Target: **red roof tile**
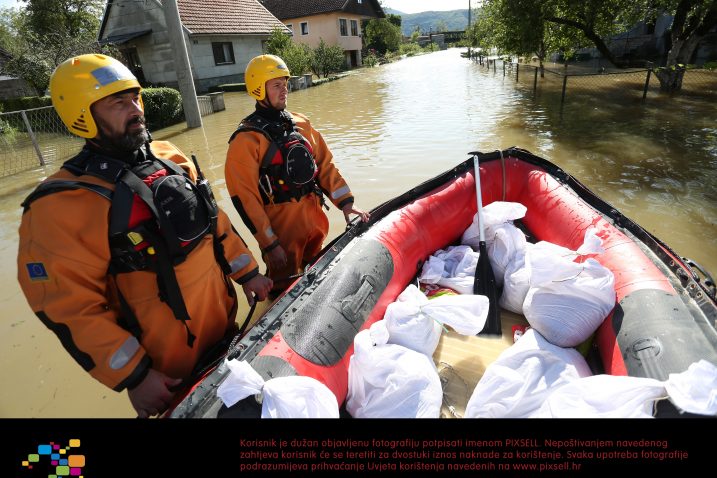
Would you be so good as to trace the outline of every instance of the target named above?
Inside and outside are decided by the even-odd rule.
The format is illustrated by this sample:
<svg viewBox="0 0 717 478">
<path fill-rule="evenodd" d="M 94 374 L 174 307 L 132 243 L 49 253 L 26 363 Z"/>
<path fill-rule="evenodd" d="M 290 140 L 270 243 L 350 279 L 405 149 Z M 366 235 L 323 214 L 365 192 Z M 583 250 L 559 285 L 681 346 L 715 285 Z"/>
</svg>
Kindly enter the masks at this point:
<svg viewBox="0 0 717 478">
<path fill-rule="evenodd" d="M 193 34 L 269 34 L 273 29 L 278 28 L 287 29 L 284 25 L 256 0 L 177 0 L 181 20 L 184 26 Z"/>
</svg>

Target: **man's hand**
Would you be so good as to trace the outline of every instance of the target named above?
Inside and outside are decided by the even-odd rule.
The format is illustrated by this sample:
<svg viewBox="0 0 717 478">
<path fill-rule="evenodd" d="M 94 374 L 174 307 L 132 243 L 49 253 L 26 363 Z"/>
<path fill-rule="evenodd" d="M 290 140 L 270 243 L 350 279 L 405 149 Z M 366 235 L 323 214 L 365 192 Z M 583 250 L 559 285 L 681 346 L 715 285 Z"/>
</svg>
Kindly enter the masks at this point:
<svg viewBox="0 0 717 478">
<path fill-rule="evenodd" d="M 288 259 L 285 251 L 280 244 L 278 245 L 266 253 L 267 259 L 272 267 L 272 268 L 277 269 L 283 268 L 287 263 Z"/>
<path fill-rule="evenodd" d="M 370 213 L 364 211 L 360 209 L 355 207 L 353 203 L 347 203 L 342 209 L 347 225 L 350 221 L 350 214 L 357 214 L 360 218 L 362 222 L 367 222 L 370 218 Z"/>
<path fill-rule="evenodd" d="M 139 385 L 128 391 L 128 395 L 133 406 L 138 414 L 138 418 L 146 418 L 160 414 L 166 410 L 169 405 L 174 395 L 168 388 L 181 384 L 182 379 L 175 379 L 153 369 L 150 369 L 147 375 Z"/>
<path fill-rule="evenodd" d="M 273 281 L 260 273 L 242 285 L 243 290 L 250 306 L 254 304 L 253 293 L 260 302 L 266 299 L 273 286 Z"/>
</svg>

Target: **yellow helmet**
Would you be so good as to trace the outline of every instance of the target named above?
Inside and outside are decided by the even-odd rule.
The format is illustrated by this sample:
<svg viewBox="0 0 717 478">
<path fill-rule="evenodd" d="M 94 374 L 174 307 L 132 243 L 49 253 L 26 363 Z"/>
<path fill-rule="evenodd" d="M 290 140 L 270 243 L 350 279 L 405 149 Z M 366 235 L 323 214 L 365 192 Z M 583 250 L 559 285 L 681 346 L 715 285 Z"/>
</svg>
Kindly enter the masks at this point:
<svg viewBox="0 0 717 478">
<path fill-rule="evenodd" d="M 85 54 L 68 59 L 57 67 L 51 76 L 49 88 L 53 105 L 63 122 L 71 133 L 84 138 L 94 138 L 98 132 L 97 126 L 89 107 L 96 101 L 118 92 L 134 88 L 141 88 L 138 81 L 128 68 L 116 59 L 100 54 Z M 140 96 L 140 105 L 144 111 L 144 107 Z"/>
<path fill-rule="evenodd" d="M 265 83 L 272 79 L 291 76 L 289 70 L 284 61 L 278 56 L 266 54 L 254 57 L 248 64 L 245 71 L 245 81 L 248 94 L 259 101 L 263 100 L 266 96 Z"/>
</svg>

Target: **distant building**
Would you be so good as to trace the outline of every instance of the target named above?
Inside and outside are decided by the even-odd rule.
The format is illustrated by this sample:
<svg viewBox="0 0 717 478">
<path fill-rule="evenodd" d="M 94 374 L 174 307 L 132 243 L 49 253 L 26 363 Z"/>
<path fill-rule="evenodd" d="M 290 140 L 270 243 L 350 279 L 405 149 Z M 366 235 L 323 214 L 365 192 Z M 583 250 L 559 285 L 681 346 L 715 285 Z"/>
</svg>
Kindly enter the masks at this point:
<svg viewBox="0 0 717 478">
<path fill-rule="evenodd" d="M 262 4 L 277 18 L 283 22 L 293 33 L 293 40 L 297 43 L 302 43 L 314 48 L 319 45 L 321 38 L 328 45 L 338 45 L 344 50 L 347 67 L 355 67 L 363 65 L 361 56 L 362 44 L 361 21 L 373 18 L 384 18 L 385 14 L 378 0 L 261 0 Z"/>
<path fill-rule="evenodd" d="M 4 64 L 12 58 L 9 53 L 4 50 L 0 49 L 0 100 L 12 99 L 27 96 L 36 96 L 37 92 L 23 79 L 9 75 L 3 74 L 3 70 Z"/>
<path fill-rule="evenodd" d="M 263 44 L 274 29 L 279 28 L 291 33 L 283 24 L 256 0 L 177 0 L 178 7 L 196 89 L 201 92 L 220 84 L 244 82 L 244 71 L 248 62 L 255 56 L 263 53 Z M 98 36 L 101 43 L 114 43 L 122 52 L 129 67 L 143 84 L 178 86 L 173 54 L 162 4 L 156 0 L 108 0 Z"/>
</svg>

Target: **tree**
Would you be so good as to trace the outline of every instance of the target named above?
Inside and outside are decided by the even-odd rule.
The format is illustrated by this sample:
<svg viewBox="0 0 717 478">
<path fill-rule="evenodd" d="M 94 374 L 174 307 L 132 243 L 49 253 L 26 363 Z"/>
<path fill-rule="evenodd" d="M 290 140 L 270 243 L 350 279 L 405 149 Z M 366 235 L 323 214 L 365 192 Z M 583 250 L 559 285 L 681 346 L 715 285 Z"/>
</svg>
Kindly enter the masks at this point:
<svg viewBox="0 0 717 478">
<path fill-rule="evenodd" d="M 39 35 L 47 35 L 60 31 L 74 37 L 81 36 L 94 36 L 98 32 L 99 24 L 105 2 L 101 0 L 25 0 L 28 19 L 28 25 L 32 31 Z"/>
<path fill-rule="evenodd" d="M 365 23 L 365 35 L 364 37 L 366 48 L 375 50 L 380 54 L 384 54 L 388 51 L 397 51 L 401 42 L 402 36 L 401 29 L 384 18 L 372 18 Z"/>
<path fill-rule="evenodd" d="M 49 78 L 55 67 L 71 56 L 86 53 L 103 53 L 113 56 L 118 56 L 118 51 L 112 45 L 100 45 L 97 41 L 99 18 L 104 2 L 100 0 L 26 0 L 26 7 L 16 11 L 11 18 L 3 22 L 1 29 L 8 34 L 0 34 L 0 40 L 11 57 L 2 68 L 4 73 L 22 78 L 36 90 L 39 96 L 43 95 L 49 83 Z"/>
<path fill-rule="evenodd" d="M 319 46 L 314 49 L 313 54 L 312 69 L 315 74 L 320 77 L 326 77 L 332 73 L 338 72 L 346 69 L 346 61 L 343 49 L 337 45 L 327 45 L 321 37 Z"/>
<path fill-rule="evenodd" d="M 400 29 L 402 25 L 402 16 L 395 14 L 389 14 L 385 17 L 390 23 L 396 26 Z"/>
<path fill-rule="evenodd" d="M 277 55 L 283 59 L 292 74 L 296 76 L 301 75 L 310 71 L 313 60 L 313 54 L 308 45 L 302 44 L 295 44 L 289 35 L 279 28 L 275 28 L 272 32 L 266 44 L 266 51 L 271 54 Z"/>
<path fill-rule="evenodd" d="M 687 63 L 692 56 L 699 42 L 717 23 L 717 0 L 593 0 L 589 1 L 567 0 L 485 0 L 482 15 L 488 17 L 476 33 L 479 42 L 492 42 L 494 46 L 504 47 L 510 51 L 524 53 L 526 48 L 531 48 L 540 57 L 541 51 L 546 52 L 552 49 L 571 50 L 591 44 L 609 61 L 616 66 L 624 67 L 625 63 L 615 56 L 604 40 L 627 30 L 640 21 L 654 21 L 659 15 L 668 14 L 674 17 L 668 36 L 668 51 L 665 61 L 667 68 L 656 71 L 663 90 L 673 91 L 679 89 L 684 68 L 675 68 L 680 62 Z M 492 33 L 489 26 L 496 29 L 496 34 Z"/>
<path fill-rule="evenodd" d="M 671 12 L 674 18 L 666 38 L 668 52 L 665 61 L 665 67 L 656 69 L 655 73 L 660 83 L 662 91 L 671 92 L 680 91 L 686 65 L 690 62 L 699 43 L 717 24 L 717 0 L 689 0 L 669 1 L 657 2 L 657 7 Z M 657 16 L 655 11 L 652 16 Z"/>
</svg>

